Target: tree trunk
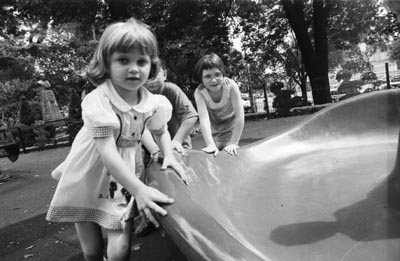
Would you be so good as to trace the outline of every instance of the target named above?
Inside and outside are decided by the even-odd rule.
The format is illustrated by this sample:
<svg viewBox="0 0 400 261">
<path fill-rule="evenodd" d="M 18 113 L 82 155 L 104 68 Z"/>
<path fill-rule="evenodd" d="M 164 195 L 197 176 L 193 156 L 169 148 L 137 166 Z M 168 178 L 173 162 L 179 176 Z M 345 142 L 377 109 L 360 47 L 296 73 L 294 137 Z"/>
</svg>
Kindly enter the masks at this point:
<svg viewBox="0 0 400 261">
<path fill-rule="evenodd" d="M 313 96 L 314 104 L 322 104 L 331 102 L 330 88 L 328 74 L 328 56 L 327 23 L 328 9 L 324 8 L 323 4 L 323 0 L 313 0 L 313 11 L 315 43 L 315 48 L 313 45 L 309 36 L 304 14 L 304 0 L 280 0 L 283 6 L 290 25 L 295 34 L 299 48 L 302 54 L 302 60 L 310 80 Z"/>
<path fill-rule="evenodd" d="M 304 104 L 305 106 L 308 100 L 307 93 L 307 83 L 306 79 L 308 78 L 301 78 L 301 84 L 300 86 L 302 94 L 302 97 L 305 104 Z"/>
</svg>

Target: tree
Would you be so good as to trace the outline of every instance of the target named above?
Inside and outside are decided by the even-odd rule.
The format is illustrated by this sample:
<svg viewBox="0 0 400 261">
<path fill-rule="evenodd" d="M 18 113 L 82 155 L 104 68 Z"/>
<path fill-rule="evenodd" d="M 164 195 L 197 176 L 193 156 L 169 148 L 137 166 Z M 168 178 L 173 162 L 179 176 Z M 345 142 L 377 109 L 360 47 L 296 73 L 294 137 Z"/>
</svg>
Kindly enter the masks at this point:
<svg viewBox="0 0 400 261">
<path fill-rule="evenodd" d="M 282 0 L 282 4 L 289 22 L 296 36 L 297 42 L 302 54 L 302 60 L 309 77 L 312 88 L 313 98 L 315 104 L 321 104 L 331 102 L 328 73 L 328 43 L 327 30 L 328 22 L 327 17 L 331 6 L 326 3 L 325 7 L 323 1 L 313 0 L 313 11 L 314 47 L 308 32 L 308 27 L 305 19 L 304 6 L 304 1 L 296 0 L 298 1 Z"/>
<path fill-rule="evenodd" d="M 368 1 L 312 0 L 312 7 L 306 6 L 304 0 L 281 0 L 284 9 L 289 22 L 296 36 L 297 42 L 302 53 L 303 62 L 310 79 L 314 101 L 317 105 L 331 101 L 328 74 L 328 55 L 329 49 L 345 49 L 362 41 L 360 37 L 364 37 L 367 42 L 375 42 L 378 38 L 372 37 L 378 35 L 377 30 L 381 28 L 379 21 L 383 20 L 378 15 L 378 1 Z M 312 21 L 307 20 L 305 14 L 307 9 L 312 9 Z"/>
<path fill-rule="evenodd" d="M 303 100 L 307 100 L 307 87 L 306 82 L 307 78 L 307 74 L 302 63 L 301 53 L 296 43 L 296 40 L 287 21 L 282 7 L 279 1 L 265 1 L 261 4 L 257 4 L 252 1 L 238 1 L 236 13 L 240 22 L 234 33 L 240 36 L 243 44 L 243 51 L 245 54 L 245 59 L 247 63 L 256 64 L 257 73 L 255 73 L 260 79 L 264 86 L 276 81 L 280 81 L 285 83 L 286 88 L 292 89 L 297 85 L 301 87 Z"/>
<path fill-rule="evenodd" d="M 170 1 L 156 1 L 148 8 L 153 12 L 149 12 L 145 20 L 147 22 L 154 27 L 159 43 L 161 56 L 166 60 L 169 71 L 168 78 L 172 81 L 176 83 L 185 90 L 193 86 L 191 79 L 193 68 L 198 59 L 205 54 L 210 52 L 214 52 L 220 55 L 228 67 L 231 67 L 231 61 L 235 59 L 230 57 L 232 43 L 229 40 L 229 30 L 228 23 L 231 6 L 232 1 L 216 0 L 190 0 L 184 1 L 180 0 Z"/>
<path fill-rule="evenodd" d="M 304 85 L 305 79 L 309 76 L 315 104 L 330 102 L 330 95 L 328 73 L 332 63 L 328 63 L 334 55 L 328 56 L 330 52 L 337 52 L 350 49 L 355 49 L 360 42 L 364 42 L 370 45 L 379 43 L 386 39 L 391 31 L 387 29 L 388 17 L 380 12 L 378 1 L 374 0 L 359 1 L 325 0 L 306 1 L 302 0 L 279 0 L 263 1 L 259 4 L 243 0 L 239 2 L 238 16 L 244 21 L 242 27 L 245 41 L 244 47 L 249 49 L 248 53 L 258 59 L 262 58 L 269 68 L 285 68 L 285 78 L 289 77 L 300 86 Z M 296 68 L 302 68 L 294 63 L 296 59 L 302 63 L 304 72 Z M 305 88 L 301 87 L 304 93 Z M 294 73 L 297 69 L 298 73 Z"/>
</svg>

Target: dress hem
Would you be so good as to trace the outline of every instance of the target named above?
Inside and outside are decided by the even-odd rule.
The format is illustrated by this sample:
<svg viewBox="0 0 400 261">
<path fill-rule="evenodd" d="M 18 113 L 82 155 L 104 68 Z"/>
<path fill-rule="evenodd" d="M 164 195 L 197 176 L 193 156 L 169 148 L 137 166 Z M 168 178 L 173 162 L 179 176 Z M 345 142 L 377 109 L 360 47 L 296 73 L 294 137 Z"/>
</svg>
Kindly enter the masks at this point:
<svg viewBox="0 0 400 261">
<path fill-rule="evenodd" d="M 133 214 L 124 215 L 121 217 L 114 215 L 108 213 L 97 209 L 92 209 L 76 207 L 62 207 L 50 206 L 46 216 L 46 220 L 52 222 L 70 222 L 74 223 L 85 222 L 93 222 L 97 224 L 106 229 L 117 230 L 123 229 L 125 225 L 124 223 L 130 219 L 133 218 Z"/>
</svg>

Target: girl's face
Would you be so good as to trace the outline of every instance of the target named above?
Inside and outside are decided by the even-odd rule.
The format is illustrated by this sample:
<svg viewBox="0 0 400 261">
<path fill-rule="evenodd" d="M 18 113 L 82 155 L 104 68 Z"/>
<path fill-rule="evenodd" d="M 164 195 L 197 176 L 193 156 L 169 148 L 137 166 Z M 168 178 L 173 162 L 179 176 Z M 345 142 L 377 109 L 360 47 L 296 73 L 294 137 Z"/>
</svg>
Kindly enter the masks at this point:
<svg viewBox="0 0 400 261">
<path fill-rule="evenodd" d="M 202 71 L 202 82 L 205 87 L 210 91 L 215 92 L 213 91 L 218 91 L 221 89 L 223 77 L 223 73 L 217 68 L 213 68 L 211 69 L 206 69 Z"/>
<path fill-rule="evenodd" d="M 117 91 L 121 94 L 127 93 L 133 91 L 137 92 L 148 79 L 150 73 L 151 67 L 151 59 L 149 55 L 143 54 L 136 48 L 135 48 L 128 52 L 119 52 L 117 51 L 112 54 L 110 58 L 110 65 L 109 72 L 111 80 L 113 84 Z"/>
</svg>

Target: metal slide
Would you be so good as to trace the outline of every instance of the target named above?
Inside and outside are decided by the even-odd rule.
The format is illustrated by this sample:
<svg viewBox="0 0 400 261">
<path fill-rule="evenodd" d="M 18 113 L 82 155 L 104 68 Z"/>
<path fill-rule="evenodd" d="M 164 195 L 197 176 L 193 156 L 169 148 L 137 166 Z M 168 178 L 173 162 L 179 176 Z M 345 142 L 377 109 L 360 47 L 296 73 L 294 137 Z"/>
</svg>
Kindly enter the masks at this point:
<svg viewBox="0 0 400 261">
<path fill-rule="evenodd" d="M 147 173 L 149 183 L 175 199 L 175 204 L 167 206 L 168 216 L 160 220 L 163 227 L 189 260 L 247 260 L 317 261 L 325 260 L 400 261 L 400 162 L 396 162 L 400 121 L 400 90 L 388 90 L 361 95 L 329 106 L 289 131 L 240 148 L 238 156 L 233 157 L 221 152 L 216 158 L 201 151 L 192 151 L 185 157 L 180 158 L 187 170 L 189 186 L 185 186 L 171 169 L 161 173 L 159 163 L 153 163 Z"/>
</svg>

